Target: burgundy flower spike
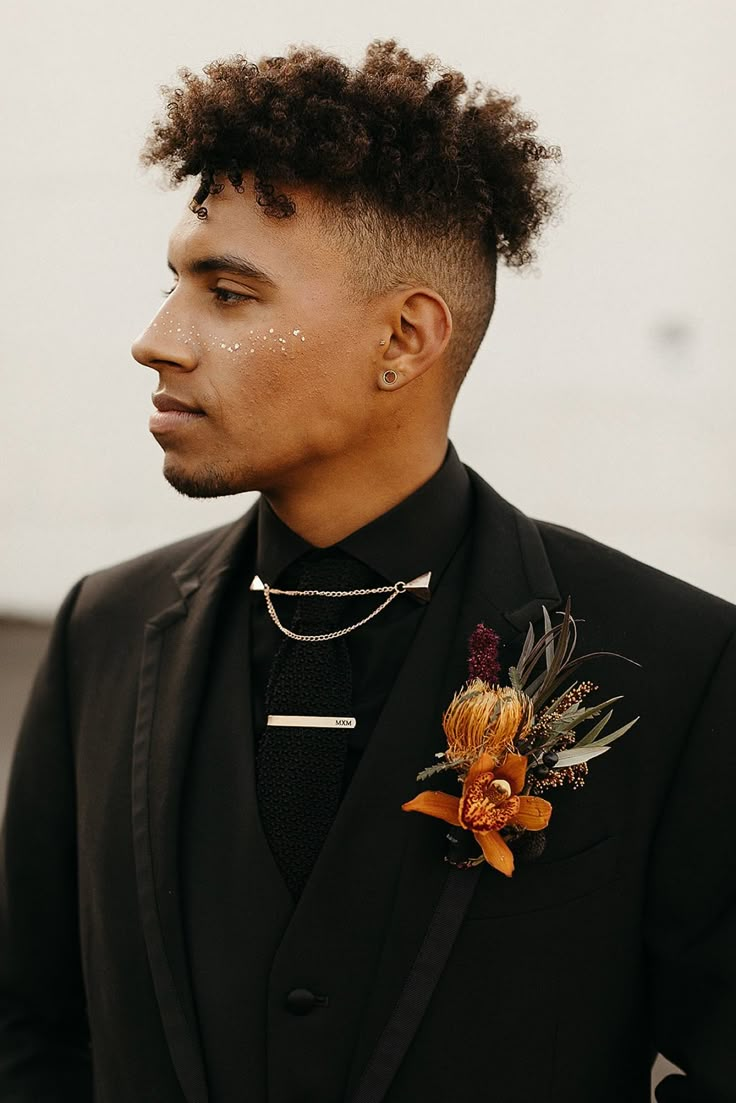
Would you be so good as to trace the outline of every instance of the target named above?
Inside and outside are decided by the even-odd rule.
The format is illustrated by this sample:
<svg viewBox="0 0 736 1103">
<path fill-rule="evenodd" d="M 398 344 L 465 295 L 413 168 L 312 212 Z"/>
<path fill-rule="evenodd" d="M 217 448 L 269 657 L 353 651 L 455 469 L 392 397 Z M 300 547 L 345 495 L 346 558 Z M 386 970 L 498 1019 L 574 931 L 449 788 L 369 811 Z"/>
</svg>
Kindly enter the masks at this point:
<svg viewBox="0 0 736 1103">
<path fill-rule="evenodd" d="M 468 668 L 469 678 L 479 678 L 492 685 L 497 684 L 500 678 L 499 645 L 500 639 L 497 633 L 482 623 L 479 623 L 469 638 Z"/>
</svg>

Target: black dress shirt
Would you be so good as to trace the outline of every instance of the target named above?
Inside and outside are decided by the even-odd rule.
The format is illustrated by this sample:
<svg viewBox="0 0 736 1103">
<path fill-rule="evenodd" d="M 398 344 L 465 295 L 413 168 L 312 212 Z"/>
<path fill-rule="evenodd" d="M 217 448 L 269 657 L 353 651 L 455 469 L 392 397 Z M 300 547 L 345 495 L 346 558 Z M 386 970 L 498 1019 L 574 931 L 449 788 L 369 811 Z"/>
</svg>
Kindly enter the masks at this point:
<svg viewBox="0 0 736 1103">
<path fill-rule="evenodd" d="M 410 580 L 431 570 L 430 596 L 468 529 L 472 518 L 472 494 L 469 477 L 451 443 L 439 471 L 401 503 L 337 543 L 334 548 L 359 560 L 365 567 L 366 586 L 380 586 Z M 401 595 L 373 619 L 345 637 L 353 672 L 353 711 L 357 726 L 347 732 L 348 750 L 344 787 L 348 784 L 410 646 L 426 606 L 408 592 Z M 264 582 L 285 589 L 298 588 L 301 557 L 313 547 L 280 520 L 264 497 L 259 502 L 256 572 Z M 272 661 L 284 636 L 269 617 L 264 601 L 254 603 L 251 618 L 251 674 L 255 738 L 263 732 L 266 723 L 265 692 Z M 349 600 L 348 624 L 363 618 L 384 599 L 379 595 Z M 276 596 L 272 599 L 281 620 L 288 628 L 296 599 Z"/>
</svg>

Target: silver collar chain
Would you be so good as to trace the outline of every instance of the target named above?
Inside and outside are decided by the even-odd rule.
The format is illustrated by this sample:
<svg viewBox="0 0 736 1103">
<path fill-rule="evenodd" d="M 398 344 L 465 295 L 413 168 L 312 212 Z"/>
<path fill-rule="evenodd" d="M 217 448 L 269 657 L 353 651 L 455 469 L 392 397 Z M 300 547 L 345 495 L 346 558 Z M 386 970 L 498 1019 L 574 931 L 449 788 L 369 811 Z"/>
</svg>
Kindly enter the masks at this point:
<svg viewBox="0 0 736 1103">
<path fill-rule="evenodd" d="M 269 586 L 256 575 L 250 586 L 251 590 L 263 592 L 269 616 L 280 631 L 289 638 L 302 642 L 324 642 L 342 637 L 365 624 L 376 616 L 401 594 L 407 592 L 424 602 L 429 600 L 429 585 L 432 572 L 427 572 L 408 582 L 398 581 L 391 585 L 345 591 L 295 590 L 284 590 Z M 302 634 L 296 633 L 285 627 L 280 620 L 273 605 L 271 596 L 340 598 L 379 595 L 388 595 L 370 614 L 350 626 L 327 633 L 317 634 Z"/>
</svg>

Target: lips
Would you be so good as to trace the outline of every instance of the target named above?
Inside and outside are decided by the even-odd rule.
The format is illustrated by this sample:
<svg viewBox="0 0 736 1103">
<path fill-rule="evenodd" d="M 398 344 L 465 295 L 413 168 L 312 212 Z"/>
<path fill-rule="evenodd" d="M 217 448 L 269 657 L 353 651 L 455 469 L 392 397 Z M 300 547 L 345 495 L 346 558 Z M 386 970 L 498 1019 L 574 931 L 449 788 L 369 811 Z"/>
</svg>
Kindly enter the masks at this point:
<svg viewBox="0 0 736 1103">
<path fill-rule="evenodd" d="M 203 415 L 203 411 L 199 408 L 161 392 L 155 392 L 152 397 L 153 404 L 157 410 L 163 413 L 168 412 L 179 412 L 199 415 Z"/>
<path fill-rule="evenodd" d="M 168 433 L 184 429 L 207 416 L 200 408 L 175 397 L 161 392 L 155 392 L 152 397 L 156 412 L 151 415 L 149 422 L 149 431 L 155 434 Z"/>
</svg>

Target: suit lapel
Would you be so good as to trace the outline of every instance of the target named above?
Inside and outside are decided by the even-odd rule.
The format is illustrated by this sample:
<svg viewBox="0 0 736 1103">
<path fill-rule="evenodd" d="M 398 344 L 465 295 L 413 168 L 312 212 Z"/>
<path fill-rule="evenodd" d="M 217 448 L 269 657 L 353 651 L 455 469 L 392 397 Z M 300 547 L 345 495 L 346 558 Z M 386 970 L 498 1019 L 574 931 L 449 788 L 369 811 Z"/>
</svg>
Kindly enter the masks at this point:
<svg viewBox="0 0 736 1103">
<path fill-rule="evenodd" d="M 180 794 L 205 674 L 208 653 L 218 607 L 218 599 L 240 541 L 253 535 L 254 510 L 250 510 L 242 519 L 215 537 L 176 571 L 173 577 L 179 596 L 145 625 L 132 768 L 132 825 L 141 919 L 154 986 L 172 1058 L 187 1103 L 204 1103 L 208 1097 L 197 1031 L 181 921 L 178 870 L 178 839 Z"/>
</svg>

